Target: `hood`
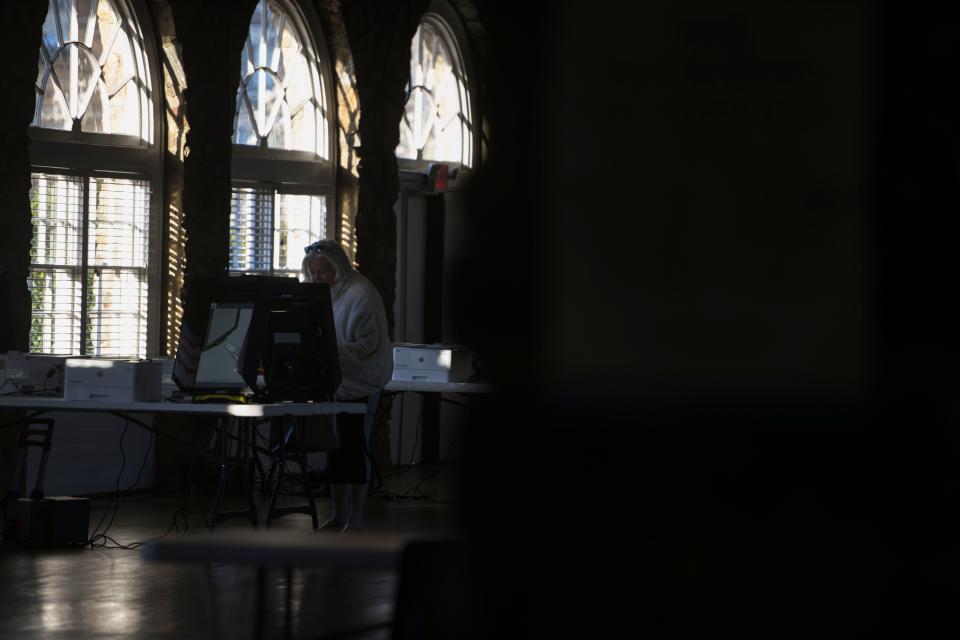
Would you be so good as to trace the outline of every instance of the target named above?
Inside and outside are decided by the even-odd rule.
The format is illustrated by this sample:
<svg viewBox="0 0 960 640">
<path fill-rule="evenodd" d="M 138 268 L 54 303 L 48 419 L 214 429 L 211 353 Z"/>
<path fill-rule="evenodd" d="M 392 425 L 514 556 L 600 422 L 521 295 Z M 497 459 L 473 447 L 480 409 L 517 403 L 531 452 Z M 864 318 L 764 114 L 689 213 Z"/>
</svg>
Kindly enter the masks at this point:
<svg viewBox="0 0 960 640">
<path fill-rule="evenodd" d="M 331 286 L 331 298 L 336 299 L 349 281 L 356 273 L 348 257 L 342 247 L 333 240 L 323 239 L 308 245 L 313 250 L 306 254 L 302 263 L 301 273 L 303 281 L 309 281 L 309 275 L 307 269 L 307 260 L 313 256 L 318 255 L 327 259 L 333 266 L 337 274 L 336 283 Z"/>
</svg>

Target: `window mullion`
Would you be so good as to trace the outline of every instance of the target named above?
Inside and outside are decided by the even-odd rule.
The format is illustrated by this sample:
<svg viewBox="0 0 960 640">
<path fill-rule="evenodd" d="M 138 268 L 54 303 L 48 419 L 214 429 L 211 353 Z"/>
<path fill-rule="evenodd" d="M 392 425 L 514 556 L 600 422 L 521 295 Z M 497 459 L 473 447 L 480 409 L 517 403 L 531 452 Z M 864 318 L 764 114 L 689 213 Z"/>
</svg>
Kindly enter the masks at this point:
<svg viewBox="0 0 960 640">
<path fill-rule="evenodd" d="M 88 355 L 86 350 L 89 314 L 87 305 L 88 287 L 88 242 L 89 232 L 88 228 L 89 214 L 89 204 L 90 176 L 84 176 L 82 183 L 81 212 L 81 241 L 80 264 L 80 342 L 79 349 L 80 355 Z"/>
<path fill-rule="evenodd" d="M 274 275 L 275 270 L 278 263 L 276 254 L 279 250 L 276 239 L 279 236 L 277 222 L 279 218 L 278 210 L 280 205 L 277 185 L 271 183 L 271 205 L 269 235 L 265 243 L 270 249 L 269 263 L 270 275 Z"/>
<path fill-rule="evenodd" d="M 63 45 L 66 41 L 66 36 L 63 34 L 60 13 L 60 8 L 58 3 L 51 3 L 50 7 L 51 7 L 54 13 L 54 21 L 58 39 L 58 45 Z"/>
</svg>

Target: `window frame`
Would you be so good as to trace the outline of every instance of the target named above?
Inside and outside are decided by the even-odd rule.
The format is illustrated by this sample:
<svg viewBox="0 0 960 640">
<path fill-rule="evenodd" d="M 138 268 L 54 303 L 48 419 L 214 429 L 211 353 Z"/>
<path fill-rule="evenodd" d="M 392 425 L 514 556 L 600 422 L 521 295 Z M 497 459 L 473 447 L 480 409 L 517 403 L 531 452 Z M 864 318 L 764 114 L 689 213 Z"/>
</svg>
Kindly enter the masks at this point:
<svg viewBox="0 0 960 640">
<path fill-rule="evenodd" d="M 232 143 L 231 166 L 231 188 L 272 187 L 275 206 L 277 194 L 285 193 L 290 194 L 322 196 L 326 198 L 325 227 L 322 231 L 323 237 L 335 238 L 337 234 L 338 204 L 336 196 L 336 182 L 339 147 L 337 143 L 336 110 L 333 70 L 330 51 L 320 20 L 312 5 L 295 0 L 274 0 L 288 12 L 295 15 L 294 26 L 301 38 L 306 40 L 316 56 L 326 110 L 326 124 L 327 158 L 308 152 L 238 144 Z"/>
<path fill-rule="evenodd" d="M 468 173 L 476 169 L 482 160 L 481 145 L 482 141 L 481 122 L 478 106 L 478 83 L 471 53 L 470 41 L 462 18 L 456 8 L 445 0 L 433 0 L 422 17 L 418 26 L 427 22 L 443 36 L 457 58 L 466 76 L 467 100 L 470 111 L 471 138 L 470 165 L 468 166 L 459 161 L 422 160 L 397 157 L 398 164 L 401 174 L 406 173 L 424 174 L 432 164 L 447 164 L 459 171 Z M 398 126 L 402 126 L 402 116 Z"/>
<path fill-rule="evenodd" d="M 263 189 L 270 192 L 272 198 L 270 227 L 275 229 L 276 223 L 278 195 L 300 195 L 321 197 L 325 199 L 324 237 L 331 237 L 329 233 L 334 224 L 330 211 L 334 200 L 333 195 L 308 185 L 289 183 L 276 183 L 260 181 L 233 180 L 231 189 L 244 188 Z M 251 274 L 268 275 L 272 276 L 278 274 L 273 265 L 273 256 L 271 255 L 271 267 L 266 273 L 259 271 L 238 271 L 230 270 L 230 275 Z M 271 237 L 270 247 L 275 246 L 276 237 Z"/>
<path fill-rule="evenodd" d="M 150 12 L 144 0 L 114 0 L 114 4 L 124 13 L 126 19 L 135 19 L 143 36 L 145 67 L 151 81 L 149 92 L 153 106 L 146 114 L 151 120 L 152 142 L 133 135 L 66 131 L 27 126 L 30 140 L 30 171 L 85 177 L 111 177 L 144 179 L 150 183 L 149 224 L 147 278 L 147 323 L 145 357 L 154 357 L 162 353 L 161 340 L 162 274 L 165 268 L 162 248 L 166 222 L 163 215 L 164 184 L 163 179 L 163 147 L 161 143 L 166 137 L 162 87 L 157 85 L 162 77 L 158 50 Z"/>
</svg>

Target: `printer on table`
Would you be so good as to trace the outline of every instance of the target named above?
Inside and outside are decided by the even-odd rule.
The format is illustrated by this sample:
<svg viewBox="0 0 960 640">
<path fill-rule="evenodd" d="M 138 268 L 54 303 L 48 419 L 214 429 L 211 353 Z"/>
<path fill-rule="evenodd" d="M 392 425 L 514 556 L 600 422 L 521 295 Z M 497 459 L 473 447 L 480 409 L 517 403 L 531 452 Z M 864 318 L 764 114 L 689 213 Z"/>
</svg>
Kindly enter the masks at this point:
<svg viewBox="0 0 960 640">
<path fill-rule="evenodd" d="M 159 402 L 161 397 L 163 362 L 156 360 L 103 359 L 97 358 L 71 358 L 66 361 L 64 376 L 64 397 L 68 400 L 92 400 L 122 402 Z"/>
<path fill-rule="evenodd" d="M 397 343 L 394 347 L 394 364 L 393 379 L 400 381 L 435 382 L 468 382 L 471 375 L 471 354 L 464 348 L 452 345 L 433 345 Z"/>
</svg>

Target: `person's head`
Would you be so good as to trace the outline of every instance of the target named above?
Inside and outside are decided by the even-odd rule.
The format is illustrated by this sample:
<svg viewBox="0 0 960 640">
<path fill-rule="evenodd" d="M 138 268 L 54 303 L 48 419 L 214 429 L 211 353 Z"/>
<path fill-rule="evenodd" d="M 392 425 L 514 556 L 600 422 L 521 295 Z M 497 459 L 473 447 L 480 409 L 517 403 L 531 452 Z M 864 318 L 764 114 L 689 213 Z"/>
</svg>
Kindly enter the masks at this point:
<svg viewBox="0 0 960 640">
<path fill-rule="evenodd" d="M 325 283 L 331 285 L 335 284 L 337 280 L 337 273 L 335 268 L 328 258 L 321 255 L 312 255 L 308 254 L 304 261 L 304 273 L 308 282 L 321 283 Z"/>
<path fill-rule="evenodd" d="M 324 282 L 332 286 L 343 279 L 352 269 L 350 262 L 341 246 L 332 240 L 320 240 L 305 247 L 305 254 L 302 265 L 302 273 L 304 281 L 311 282 Z"/>
</svg>

